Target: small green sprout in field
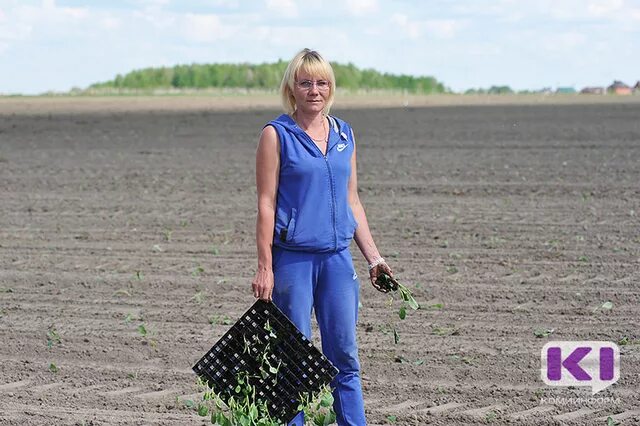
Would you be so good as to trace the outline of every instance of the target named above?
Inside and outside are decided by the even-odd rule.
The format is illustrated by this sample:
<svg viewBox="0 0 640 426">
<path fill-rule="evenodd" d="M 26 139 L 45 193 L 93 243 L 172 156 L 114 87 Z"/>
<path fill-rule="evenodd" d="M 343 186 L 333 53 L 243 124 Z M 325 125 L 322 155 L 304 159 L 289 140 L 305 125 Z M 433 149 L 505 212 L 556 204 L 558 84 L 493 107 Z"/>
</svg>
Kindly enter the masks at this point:
<svg viewBox="0 0 640 426">
<path fill-rule="evenodd" d="M 212 326 L 217 325 L 230 325 L 234 322 L 226 315 L 214 315 L 209 317 L 209 322 Z"/>
<path fill-rule="evenodd" d="M 139 270 L 137 270 L 134 275 L 134 278 L 139 281 L 142 281 L 144 277 L 143 273 Z"/>
<path fill-rule="evenodd" d="M 0 288 L 0 293 L 12 293 L 15 291 L 11 288 L 5 287 L 1 287 L 3 288 Z"/>
<path fill-rule="evenodd" d="M 619 346 L 634 345 L 640 344 L 640 341 L 638 340 L 633 340 L 629 338 L 629 337 L 625 335 L 619 339 L 617 343 Z"/>
<path fill-rule="evenodd" d="M 163 237 L 166 242 L 170 242 L 172 237 L 173 230 L 172 230 L 169 228 L 165 228 L 163 231 Z"/>
<path fill-rule="evenodd" d="M 198 266 L 193 270 L 191 275 L 195 277 L 199 276 L 203 274 L 205 270 L 204 269 L 202 266 Z"/>
<path fill-rule="evenodd" d="M 54 325 L 51 325 L 48 330 L 47 333 L 47 346 L 50 350 L 52 348 L 54 344 L 60 344 L 61 342 L 61 338 Z"/>
<path fill-rule="evenodd" d="M 594 313 L 598 311 L 598 310 L 609 311 L 613 309 L 613 303 L 610 301 L 606 301 L 601 305 L 597 307 L 593 310 Z"/>
<path fill-rule="evenodd" d="M 391 424 L 395 424 L 397 421 L 397 416 L 393 415 L 388 415 L 386 418 L 389 423 Z"/>
<path fill-rule="evenodd" d="M 218 256 L 220 253 L 219 249 L 214 245 L 213 244 L 210 250 L 210 251 L 213 256 Z"/>
<path fill-rule="evenodd" d="M 585 255 L 580 255 L 582 256 L 579 256 L 577 260 L 580 262 L 584 262 L 585 263 L 589 262 L 589 258 Z"/>
<path fill-rule="evenodd" d="M 458 329 L 454 327 L 450 327 L 440 326 L 432 323 L 431 328 L 431 334 L 433 334 L 439 336 L 452 336 L 459 335 L 459 329 Z"/>
<path fill-rule="evenodd" d="M 60 369 L 55 363 L 51 362 L 48 368 L 50 372 L 54 373 L 58 373 Z"/>
<path fill-rule="evenodd" d="M 458 268 L 454 265 L 448 265 L 446 268 L 446 272 L 450 274 L 456 274 L 458 272 Z"/>
<path fill-rule="evenodd" d="M 201 304 L 203 302 L 204 298 L 202 291 L 197 291 L 192 298 L 197 304 Z"/>
<path fill-rule="evenodd" d="M 127 374 L 127 378 L 131 380 L 137 380 L 138 376 L 138 372 L 136 371 L 137 372 L 129 373 Z"/>
<path fill-rule="evenodd" d="M 126 296 L 127 297 L 131 297 L 131 293 L 127 290 L 123 288 L 116 290 L 113 294 L 113 296 L 120 297 Z"/>
<path fill-rule="evenodd" d="M 450 354 L 450 359 L 454 361 L 458 361 L 463 363 L 467 365 L 474 365 L 475 361 L 476 360 L 472 357 L 466 355 L 452 354 L 451 356 Z"/>
<path fill-rule="evenodd" d="M 462 255 L 458 253 L 454 252 L 452 252 L 448 254 L 448 257 L 455 260 L 458 260 L 462 258 Z"/>
<path fill-rule="evenodd" d="M 553 333 L 554 333 L 555 330 L 554 329 L 544 328 L 539 328 L 534 330 L 534 336 L 537 338 L 542 338 L 547 337 Z"/>
<path fill-rule="evenodd" d="M 159 244 L 156 244 L 152 246 L 152 251 L 157 252 L 162 252 L 163 250 Z"/>
<path fill-rule="evenodd" d="M 137 328 L 138 333 L 143 337 L 146 337 L 148 332 L 146 328 L 145 324 L 140 324 Z"/>
<path fill-rule="evenodd" d="M 134 318 L 133 314 L 129 313 L 125 316 L 124 322 L 128 325 L 129 324 L 137 318 Z"/>
<path fill-rule="evenodd" d="M 493 411 L 489 411 L 485 416 L 485 420 L 490 423 L 491 422 L 495 421 L 497 418 L 497 416 L 496 412 Z"/>
<path fill-rule="evenodd" d="M 607 426 L 616 426 L 620 424 L 620 423 L 615 420 L 612 416 L 608 416 L 607 419 Z"/>
<path fill-rule="evenodd" d="M 180 226 L 184 228 L 185 227 L 188 225 L 188 221 L 186 219 L 182 219 L 180 222 Z"/>
<path fill-rule="evenodd" d="M 506 242 L 506 240 L 497 236 L 494 235 L 489 238 L 489 240 L 484 243 L 484 246 L 488 248 L 493 249 L 497 248 L 502 245 Z"/>
<path fill-rule="evenodd" d="M 138 325 L 137 330 L 138 334 L 144 339 L 142 344 L 148 344 L 153 348 L 157 350 L 157 341 L 152 337 L 156 334 L 152 332 L 152 331 L 148 329 L 144 323 Z"/>
<path fill-rule="evenodd" d="M 216 281 L 216 284 L 223 284 L 227 282 L 227 279 L 225 278 L 221 278 Z"/>
</svg>

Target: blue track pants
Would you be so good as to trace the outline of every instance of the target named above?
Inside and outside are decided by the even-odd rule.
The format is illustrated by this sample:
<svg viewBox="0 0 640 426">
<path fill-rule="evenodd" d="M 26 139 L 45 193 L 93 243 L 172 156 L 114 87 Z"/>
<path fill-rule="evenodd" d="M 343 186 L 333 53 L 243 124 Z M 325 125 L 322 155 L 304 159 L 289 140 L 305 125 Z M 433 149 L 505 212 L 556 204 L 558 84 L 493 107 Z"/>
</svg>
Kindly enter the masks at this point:
<svg viewBox="0 0 640 426">
<path fill-rule="evenodd" d="M 314 309 L 320 332 L 323 352 L 339 371 L 332 383 L 335 410 L 339 426 L 366 426 L 360 378 L 360 368 L 356 337 L 356 327 L 358 311 L 359 285 L 349 249 L 345 249 L 336 253 L 314 253 L 290 251 L 273 247 L 273 266 L 275 283 L 272 297 L 275 304 L 303 333 L 307 338 L 311 339 L 311 314 Z M 303 426 L 304 418 L 301 412 L 289 425 Z"/>
</svg>

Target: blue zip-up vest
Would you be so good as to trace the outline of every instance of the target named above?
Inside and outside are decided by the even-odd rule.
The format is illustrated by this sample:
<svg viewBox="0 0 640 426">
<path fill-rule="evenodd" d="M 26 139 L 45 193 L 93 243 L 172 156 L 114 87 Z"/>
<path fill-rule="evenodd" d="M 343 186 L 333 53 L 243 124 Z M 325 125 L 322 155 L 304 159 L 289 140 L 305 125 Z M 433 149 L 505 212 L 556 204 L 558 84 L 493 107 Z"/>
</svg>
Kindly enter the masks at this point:
<svg viewBox="0 0 640 426">
<path fill-rule="evenodd" d="M 273 245 L 289 250 L 315 252 L 336 252 L 346 248 L 350 245 L 357 226 L 348 199 L 348 184 L 351 172 L 351 160 L 354 150 L 354 144 L 350 127 L 347 122 L 328 115 L 329 135 L 327 154 L 323 154 L 307 133 L 302 130 L 289 115 L 283 114 L 267 124 L 274 127 L 279 138 L 280 148 L 280 164 L 274 236 Z"/>
</svg>

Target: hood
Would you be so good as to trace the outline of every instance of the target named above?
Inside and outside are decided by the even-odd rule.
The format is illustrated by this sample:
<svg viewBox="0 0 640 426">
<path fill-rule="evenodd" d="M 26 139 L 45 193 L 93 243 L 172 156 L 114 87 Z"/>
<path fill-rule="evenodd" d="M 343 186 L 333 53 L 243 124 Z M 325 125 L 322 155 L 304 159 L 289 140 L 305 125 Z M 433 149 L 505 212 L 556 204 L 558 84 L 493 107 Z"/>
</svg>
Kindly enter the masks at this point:
<svg viewBox="0 0 640 426">
<path fill-rule="evenodd" d="M 351 131 L 346 122 L 330 115 L 328 117 L 329 131 L 329 142 L 327 151 L 327 155 L 336 145 L 343 143 L 349 143 L 350 139 L 348 136 Z M 314 145 L 310 137 L 300 128 L 292 117 L 287 114 L 282 114 L 270 123 L 282 126 L 290 132 L 302 136 L 301 140 Z"/>
</svg>

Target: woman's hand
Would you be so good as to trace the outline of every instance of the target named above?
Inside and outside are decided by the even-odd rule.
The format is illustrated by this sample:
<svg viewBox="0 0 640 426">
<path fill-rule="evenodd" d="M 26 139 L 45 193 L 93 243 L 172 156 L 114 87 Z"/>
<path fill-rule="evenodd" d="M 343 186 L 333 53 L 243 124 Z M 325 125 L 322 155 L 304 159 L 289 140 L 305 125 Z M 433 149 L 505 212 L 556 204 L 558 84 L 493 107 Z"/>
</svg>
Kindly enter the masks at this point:
<svg viewBox="0 0 640 426">
<path fill-rule="evenodd" d="M 254 297 L 266 301 L 272 301 L 272 293 L 274 285 L 274 277 L 273 270 L 269 269 L 263 269 L 259 268 L 253 281 L 252 286 Z"/>
<path fill-rule="evenodd" d="M 393 273 L 391 269 L 388 264 L 384 260 L 371 268 L 369 272 L 370 276 L 370 280 L 373 286 L 379 291 L 386 293 L 390 290 L 382 287 L 377 283 L 377 280 L 380 275 L 385 274 L 393 278 Z"/>
</svg>

